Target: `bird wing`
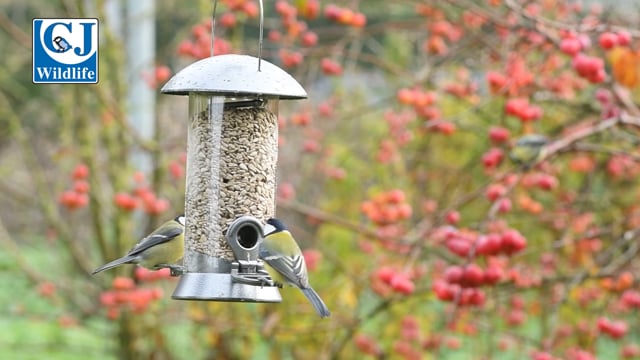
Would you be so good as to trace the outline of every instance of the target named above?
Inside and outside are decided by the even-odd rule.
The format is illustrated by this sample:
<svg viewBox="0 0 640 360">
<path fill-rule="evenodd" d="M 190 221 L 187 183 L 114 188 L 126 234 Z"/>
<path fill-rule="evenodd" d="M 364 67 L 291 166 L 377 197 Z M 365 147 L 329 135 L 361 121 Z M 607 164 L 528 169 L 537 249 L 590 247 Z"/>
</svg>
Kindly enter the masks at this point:
<svg viewBox="0 0 640 360">
<path fill-rule="evenodd" d="M 288 231 L 285 230 L 268 235 L 270 241 L 263 241 L 260 250 L 259 256 L 263 260 L 275 270 L 279 273 L 289 282 L 301 288 L 309 288 L 309 283 L 305 261 L 297 244 Z"/>
<path fill-rule="evenodd" d="M 308 277 L 304 260 L 302 256 L 267 255 L 262 257 L 268 264 L 285 278 L 289 282 L 301 288 L 308 288 L 309 286 Z"/>
<path fill-rule="evenodd" d="M 127 255 L 132 256 L 138 255 L 148 249 L 152 247 L 169 241 L 179 235 L 184 231 L 182 227 L 176 226 L 160 233 L 155 233 L 155 232 L 144 238 L 139 242 L 131 249 Z"/>
</svg>

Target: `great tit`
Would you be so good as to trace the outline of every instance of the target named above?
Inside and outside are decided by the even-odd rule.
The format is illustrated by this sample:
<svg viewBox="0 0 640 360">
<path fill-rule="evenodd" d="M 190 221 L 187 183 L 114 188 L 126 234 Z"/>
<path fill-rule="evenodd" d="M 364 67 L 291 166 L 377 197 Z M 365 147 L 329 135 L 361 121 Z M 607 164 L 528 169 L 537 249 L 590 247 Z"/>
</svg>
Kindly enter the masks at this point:
<svg viewBox="0 0 640 360">
<path fill-rule="evenodd" d="M 539 134 L 529 134 L 523 136 L 517 140 L 515 144 L 509 153 L 509 157 L 513 162 L 526 168 L 533 166 L 537 162 L 545 156 L 545 146 L 549 141 L 547 137 Z"/>
<path fill-rule="evenodd" d="M 184 239 L 185 219 L 185 215 L 180 215 L 168 221 L 163 224 L 150 234 L 141 240 L 124 256 L 108 263 L 94 270 L 92 275 L 111 268 L 124 264 L 138 264 L 146 268 L 154 270 L 167 267 L 173 271 L 182 267 L 175 264 L 184 256 Z"/>
<path fill-rule="evenodd" d="M 264 238 L 260 245 L 259 253 L 259 257 L 264 261 L 289 283 L 299 288 L 312 304 L 321 318 L 330 316 L 330 311 L 320 297 L 310 285 L 309 283 L 306 264 L 300 248 L 286 226 L 278 219 L 270 218 L 267 222 L 263 229 Z"/>
</svg>

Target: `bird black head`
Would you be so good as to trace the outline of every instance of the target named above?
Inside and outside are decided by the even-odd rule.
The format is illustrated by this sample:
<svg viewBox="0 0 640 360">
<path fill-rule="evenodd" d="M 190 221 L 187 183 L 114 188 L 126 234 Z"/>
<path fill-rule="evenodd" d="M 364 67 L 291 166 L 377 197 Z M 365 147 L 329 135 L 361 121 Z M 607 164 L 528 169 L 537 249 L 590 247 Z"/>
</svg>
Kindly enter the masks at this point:
<svg viewBox="0 0 640 360">
<path fill-rule="evenodd" d="M 264 228 L 264 235 L 267 235 L 273 233 L 287 230 L 287 228 L 285 224 L 279 220 L 275 218 L 271 218 L 267 220 L 267 223 Z"/>
<path fill-rule="evenodd" d="M 183 214 L 181 214 L 174 218 L 174 220 L 183 226 L 185 225 L 185 215 Z"/>
</svg>

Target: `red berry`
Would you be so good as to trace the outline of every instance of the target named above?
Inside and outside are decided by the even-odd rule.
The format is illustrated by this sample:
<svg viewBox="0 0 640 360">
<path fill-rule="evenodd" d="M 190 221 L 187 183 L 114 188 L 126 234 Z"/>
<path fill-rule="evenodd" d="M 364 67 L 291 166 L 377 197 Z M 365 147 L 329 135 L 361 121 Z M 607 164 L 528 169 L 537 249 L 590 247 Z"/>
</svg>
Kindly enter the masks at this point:
<svg viewBox="0 0 640 360">
<path fill-rule="evenodd" d="M 319 0 L 309 0 L 305 1 L 303 6 L 304 6 L 300 11 L 302 16 L 308 19 L 314 19 L 318 17 L 320 10 L 320 5 Z"/>
<path fill-rule="evenodd" d="M 417 92 L 411 89 L 407 88 L 403 88 L 398 90 L 397 95 L 397 100 L 402 104 L 413 104 L 416 100 Z"/>
<path fill-rule="evenodd" d="M 490 184 L 486 190 L 485 194 L 488 200 L 493 202 L 494 201 L 503 196 L 506 194 L 507 190 L 502 184 Z"/>
<path fill-rule="evenodd" d="M 157 83 L 162 83 L 168 80 L 171 76 L 171 71 L 169 67 L 165 65 L 160 65 L 155 68 L 155 79 Z"/>
<path fill-rule="evenodd" d="M 305 249 L 303 252 L 303 257 L 304 257 L 307 268 L 310 271 L 314 271 L 318 267 L 320 262 L 322 259 L 322 254 L 319 250 L 313 249 Z"/>
<path fill-rule="evenodd" d="M 395 276 L 396 272 L 394 269 L 388 266 L 383 266 L 376 271 L 376 277 L 380 280 L 385 283 L 390 284 L 392 278 Z"/>
<path fill-rule="evenodd" d="M 445 216 L 445 220 L 448 224 L 452 225 L 456 225 L 460 220 L 460 214 L 458 211 L 452 210 L 454 211 L 449 211 Z"/>
<path fill-rule="evenodd" d="M 581 41 L 577 38 L 566 38 L 561 41 L 560 46 L 560 50 L 564 53 L 570 56 L 573 56 L 579 53 L 583 48 Z"/>
<path fill-rule="evenodd" d="M 617 32 L 617 43 L 621 46 L 627 46 L 631 43 L 631 39 L 632 39 L 631 35 L 628 31 L 622 30 Z"/>
<path fill-rule="evenodd" d="M 117 276 L 119 277 L 115 277 L 112 281 L 112 288 L 115 290 L 129 290 L 135 288 L 135 283 L 133 279 L 127 277 Z"/>
<path fill-rule="evenodd" d="M 438 299 L 445 301 L 452 301 L 455 297 L 455 292 L 454 288 L 447 282 L 443 280 L 435 280 L 432 285 L 432 290 Z"/>
<path fill-rule="evenodd" d="M 305 139 L 303 143 L 303 151 L 307 153 L 317 153 L 320 151 L 321 147 L 320 143 L 317 141 L 313 139 Z"/>
<path fill-rule="evenodd" d="M 476 247 L 476 252 L 481 255 L 489 256 L 498 254 L 501 248 L 502 244 L 502 239 L 500 235 L 493 233 L 491 233 L 484 236 L 479 237 Z"/>
<path fill-rule="evenodd" d="M 398 273 L 394 275 L 389 284 L 396 292 L 406 295 L 412 294 L 415 290 L 415 285 L 404 273 Z"/>
<path fill-rule="evenodd" d="M 56 286 L 53 282 L 46 281 L 39 284 L 37 290 L 40 296 L 45 297 L 51 297 L 55 294 L 56 290 Z"/>
<path fill-rule="evenodd" d="M 497 144 L 504 143 L 509 140 L 510 134 L 509 130 L 503 127 L 493 126 L 489 129 L 489 137 L 492 142 Z"/>
<path fill-rule="evenodd" d="M 618 320 L 611 323 L 610 326 L 608 333 L 613 339 L 619 339 L 625 336 L 628 331 L 628 326 L 626 322 L 622 320 Z"/>
<path fill-rule="evenodd" d="M 640 357 L 640 347 L 636 344 L 627 344 L 623 346 L 624 347 L 620 350 L 620 354 L 622 358 L 627 359 L 637 358 Z"/>
<path fill-rule="evenodd" d="M 363 13 L 357 12 L 352 17 L 350 25 L 357 28 L 361 28 L 365 26 L 367 22 L 367 18 L 366 17 Z"/>
<path fill-rule="evenodd" d="M 483 290 L 481 289 L 476 288 L 473 288 L 469 289 L 465 289 L 470 291 L 468 299 L 468 304 L 474 306 L 483 306 L 486 300 L 486 296 Z"/>
<path fill-rule="evenodd" d="M 551 175 L 543 174 L 541 174 L 541 175 L 537 177 L 537 183 L 538 187 L 544 190 L 551 190 L 557 187 L 558 183 L 558 182 L 557 178 Z"/>
<path fill-rule="evenodd" d="M 282 37 L 282 33 L 276 30 L 270 30 L 267 36 L 268 40 L 272 42 L 278 42 Z"/>
<path fill-rule="evenodd" d="M 295 189 L 293 185 L 293 184 L 286 182 L 284 183 L 279 184 L 278 188 L 277 193 L 278 198 L 282 200 L 292 200 L 295 196 Z"/>
<path fill-rule="evenodd" d="M 635 290 L 626 290 L 621 296 L 621 302 L 626 306 L 632 308 L 640 308 L 640 292 Z"/>
<path fill-rule="evenodd" d="M 512 204 L 511 199 L 504 197 L 498 200 L 498 212 L 501 213 L 506 213 L 512 210 Z"/>
<path fill-rule="evenodd" d="M 107 307 L 111 307 L 116 305 L 117 304 L 116 295 L 114 291 L 106 291 L 100 294 L 100 302 L 103 306 Z"/>
<path fill-rule="evenodd" d="M 342 74 L 343 70 L 342 65 L 329 58 L 322 58 L 320 66 L 321 66 L 321 70 L 327 75 L 338 75 Z"/>
<path fill-rule="evenodd" d="M 77 164 L 72 173 L 72 178 L 75 180 L 82 180 L 87 178 L 89 174 L 89 169 L 87 165 L 83 164 Z"/>
<path fill-rule="evenodd" d="M 448 267 L 447 267 L 444 272 L 444 279 L 448 282 L 454 284 L 458 284 L 462 282 L 463 276 L 463 272 L 464 272 L 462 267 L 457 265 L 452 265 Z"/>
<path fill-rule="evenodd" d="M 615 34 L 611 32 L 607 32 L 600 34 L 598 41 L 600 46 L 601 47 L 606 50 L 608 50 L 612 48 L 618 44 L 618 35 Z"/>
<path fill-rule="evenodd" d="M 188 40 L 184 40 L 179 43 L 178 47 L 177 52 L 178 55 L 187 56 L 194 56 L 193 43 Z"/>
<path fill-rule="evenodd" d="M 83 180 L 75 180 L 73 184 L 73 190 L 78 193 L 88 193 L 90 186 L 88 182 Z"/>
<path fill-rule="evenodd" d="M 495 265 L 490 265 L 485 269 L 484 274 L 483 280 L 485 284 L 493 285 L 494 284 L 501 280 L 501 279 L 503 275 L 503 270 L 499 267 Z"/>
<path fill-rule="evenodd" d="M 441 121 L 436 124 L 435 128 L 440 132 L 445 135 L 451 135 L 456 132 L 456 127 L 454 123 L 447 121 Z"/>
<path fill-rule="evenodd" d="M 447 240 L 446 245 L 447 249 L 453 253 L 461 257 L 466 258 L 469 253 L 471 248 L 471 244 L 466 240 L 458 238 L 455 238 Z"/>
<path fill-rule="evenodd" d="M 498 166 L 503 161 L 504 157 L 504 153 L 502 149 L 498 148 L 491 148 L 488 152 L 484 153 L 481 159 L 483 165 L 485 169 L 492 169 Z"/>
<path fill-rule="evenodd" d="M 507 315 L 507 323 L 512 326 L 518 326 L 523 324 L 526 320 L 526 314 L 523 310 L 513 309 Z"/>
<path fill-rule="evenodd" d="M 236 17 L 233 13 L 229 12 L 228 12 L 221 15 L 219 20 L 221 25 L 222 26 L 226 28 L 230 28 L 235 26 L 237 22 Z"/>
<path fill-rule="evenodd" d="M 316 45 L 318 41 L 318 37 L 316 33 L 311 31 L 307 31 L 302 35 L 301 40 L 302 45 L 308 47 L 314 46 Z"/>
<path fill-rule="evenodd" d="M 507 255 L 511 255 L 524 249 L 527 245 L 527 241 L 525 237 L 520 234 L 517 230 L 506 230 L 502 235 L 502 249 Z"/>
<path fill-rule="evenodd" d="M 495 94 L 503 91 L 509 80 L 502 74 L 494 71 L 487 72 L 486 78 L 492 93 Z"/>
<path fill-rule="evenodd" d="M 336 5 L 332 4 L 330 4 L 325 7 L 325 10 L 324 15 L 330 20 L 334 20 L 334 21 L 338 19 L 342 10 L 341 8 Z"/>
<path fill-rule="evenodd" d="M 517 117 L 521 117 L 521 116 L 526 110 L 529 106 L 529 101 L 525 98 L 513 98 L 509 99 L 505 105 L 505 113 L 508 115 L 512 115 Z"/>
<path fill-rule="evenodd" d="M 462 280 L 462 286 L 475 287 L 482 285 L 484 280 L 484 273 L 483 269 L 476 264 L 472 263 L 464 267 L 463 271 Z"/>
<path fill-rule="evenodd" d="M 378 356 L 382 351 L 380 347 L 372 337 L 363 334 L 359 334 L 355 336 L 354 341 L 356 346 L 361 352 L 365 354 L 374 356 Z"/>
<path fill-rule="evenodd" d="M 131 195 L 127 193 L 121 192 L 120 192 L 114 195 L 114 202 L 117 206 L 123 210 L 127 211 L 131 211 L 138 207 L 138 201 Z"/>
<path fill-rule="evenodd" d="M 259 15 L 259 11 L 258 7 L 255 2 L 249 1 L 242 3 L 242 12 L 246 14 L 248 18 L 255 18 Z"/>
</svg>

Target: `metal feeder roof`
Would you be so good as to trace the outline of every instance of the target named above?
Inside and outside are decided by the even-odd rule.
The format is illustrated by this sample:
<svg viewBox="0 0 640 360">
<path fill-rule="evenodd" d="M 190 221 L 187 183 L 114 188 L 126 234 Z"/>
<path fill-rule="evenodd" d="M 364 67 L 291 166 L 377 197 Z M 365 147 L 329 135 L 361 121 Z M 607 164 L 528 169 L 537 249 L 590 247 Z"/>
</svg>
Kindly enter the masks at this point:
<svg viewBox="0 0 640 360">
<path fill-rule="evenodd" d="M 162 87 L 161 92 L 168 94 L 181 95 L 187 95 L 191 92 L 217 94 L 230 97 L 257 96 L 268 98 L 291 99 L 300 99 L 307 98 L 307 94 L 303 87 L 290 75 L 280 68 L 264 59 L 260 60 L 260 71 L 258 71 L 258 58 L 246 55 L 226 54 L 206 58 L 193 63 L 177 73 Z"/>
</svg>

